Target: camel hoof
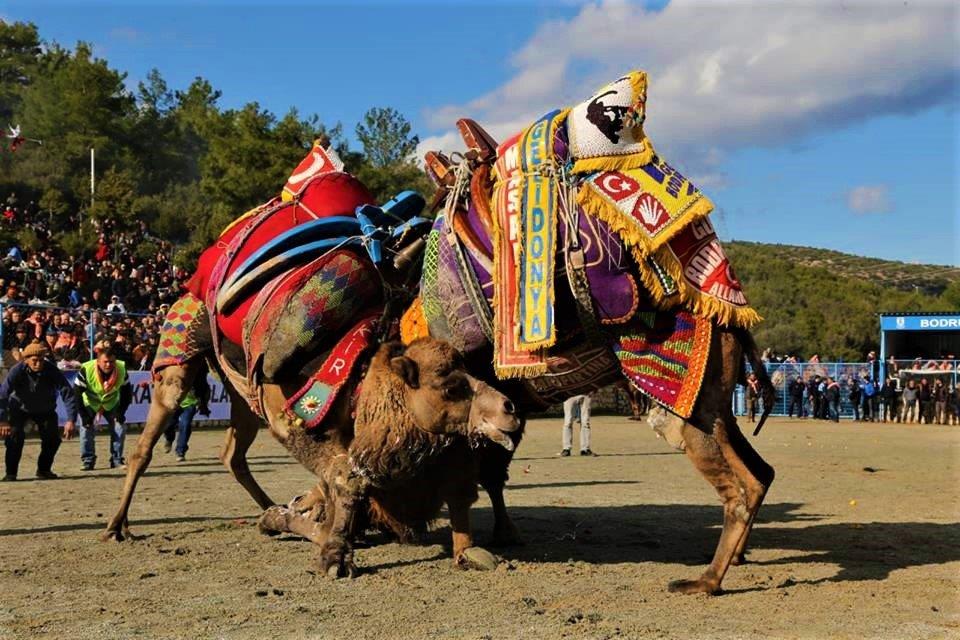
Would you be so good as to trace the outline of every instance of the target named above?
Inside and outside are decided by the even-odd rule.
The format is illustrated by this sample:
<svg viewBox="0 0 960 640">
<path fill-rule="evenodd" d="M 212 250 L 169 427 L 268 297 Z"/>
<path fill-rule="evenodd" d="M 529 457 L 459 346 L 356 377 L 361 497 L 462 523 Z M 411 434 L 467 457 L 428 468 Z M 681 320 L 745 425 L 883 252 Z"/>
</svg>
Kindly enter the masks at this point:
<svg viewBox="0 0 960 640">
<path fill-rule="evenodd" d="M 472 569 L 486 571 L 494 570 L 498 565 L 498 561 L 496 557 L 488 551 L 480 547 L 468 547 L 462 551 L 456 560 L 456 564 L 459 568 L 466 569 Z"/>
<path fill-rule="evenodd" d="M 737 554 L 732 557 L 730 562 L 731 566 L 740 566 L 744 565 L 748 563 L 745 554 Z"/>
<path fill-rule="evenodd" d="M 330 579 L 349 578 L 353 578 L 357 576 L 358 572 L 357 568 L 353 561 L 352 549 L 348 545 L 338 544 L 328 544 L 322 548 L 319 561 L 320 568 Z"/>
<path fill-rule="evenodd" d="M 108 529 L 100 534 L 99 538 L 101 542 L 119 542 L 123 540 L 122 534 L 117 530 Z"/>
<path fill-rule="evenodd" d="M 668 590 L 673 593 L 689 594 L 704 593 L 715 595 L 721 592 L 719 586 L 701 579 L 699 580 L 679 580 L 671 581 L 668 586 Z"/>
</svg>

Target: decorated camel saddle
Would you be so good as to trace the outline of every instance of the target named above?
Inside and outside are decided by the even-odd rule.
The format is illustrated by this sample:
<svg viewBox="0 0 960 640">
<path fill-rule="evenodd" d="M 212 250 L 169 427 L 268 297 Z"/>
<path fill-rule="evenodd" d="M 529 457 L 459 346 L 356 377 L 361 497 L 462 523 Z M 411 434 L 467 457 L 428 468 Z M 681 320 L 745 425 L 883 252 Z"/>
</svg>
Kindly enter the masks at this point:
<svg viewBox="0 0 960 640">
<path fill-rule="evenodd" d="M 375 206 L 367 188 L 344 170 L 335 153 L 316 143 L 285 185 L 281 195 L 241 216 L 223 231 L 217 241 L 200 255 L 197 271 L 187 285 L 188 292 L 168 311 L 154 368 L 181 363 L 212 347 L 218 368 L 258 414 L 263 414 L 257 391 L 261 382 L 272 380 L 291 367 L 299 368 L 324 353 L 330 353 L 306 387 L 291 398 L 289 409 L 311 426 L 316 426 L 363 353 L 375 342 L 375 333 L 386 303 L 384 277 L 402 287 L 405 277 L 397 257 L 416 264 L 431 222 L 419 216 L 426 202 L 414 192 L 404 192 L 382 206 Z"/>
<path fill-rule="evenodd" d="M 622 374 L 640 391 L 682 417 L 689 417 L 701 386 L 714 323 L 748 328 L 760 319 L 748 302 L 708 218 L 714 204 L 656 151 L 643 129 L 647 92 L 647 74 L 636 70 L 600 89 L 582 104 L 550 112 L 499 145 L 477 124 L 465 119 L 457 123 L 468 149 L 457 163 L 442 153 L 428 152 L 425 167 L 441 190 L 433 203 L 438 212 L 427 241 L 419 302 L 405 314 L 402 329 L 405 341 L 425 333 L 450 340 L 467 353 L 493 346 L 493 367 L 499 379 L 520 379 L 542 406 L 616 381 Z"/>
</svg>

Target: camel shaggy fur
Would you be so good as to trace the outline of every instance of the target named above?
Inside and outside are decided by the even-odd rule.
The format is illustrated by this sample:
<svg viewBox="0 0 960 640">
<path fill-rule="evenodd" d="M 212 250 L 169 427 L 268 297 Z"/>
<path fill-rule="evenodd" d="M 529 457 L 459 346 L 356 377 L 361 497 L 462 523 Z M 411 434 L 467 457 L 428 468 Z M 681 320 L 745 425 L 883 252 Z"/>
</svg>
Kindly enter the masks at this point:
<svg viewBox="0 0 960 640">
<path fill-rule="evenodd" d="M 265 512 L 260 527 L 265 532 L 291 531 L 309 539 L 320 547 L 319 568 L 334 577 L 355 575 L 351 540 L 369 523 L 390 531 L 405 540 L 436 517 L 443 503 L 448 506 L 453 534 L 453 554 L 456 567 L 490 567 L 492 556 L 473 547 L 468 510 L 476 499 L 483 448 L 490 445 L 512 452 L 521 425 L 511 401 L 497 391 L 467 373 L 459 355 L 449 344 L 426 337 L 406 347 L 394 342 L 380 346 L 363 377 L 347 382 L 320 429 L 308 432 L 291 422 L 283 408 L 290 393 L 303 384 L 302 378 L 286 384 L 265 384 L 259 389 L 271 433 L 299 462 L 319 477 L 317 487 L 289 507 L 276 507 L 252 477 L 245 456 L 259 429 L 259 420 L 232 390 L 232 421 L 222 453 L 222 461 Z M 168 419 L 202 367 L 199 359 L 160 370 L 147 422 L 128 465 L 128 471 L 119 509 L 108 524 L 102 539 L 121 540 L 129 536 L 128 511 L 137 482 L 149 464 L 155 444 Z M 358 384 L 360 388 L 353 420 L 351 402 Z M 512 531 L 512 523 L 500 523 L 501 531 Z"/>
</svg>

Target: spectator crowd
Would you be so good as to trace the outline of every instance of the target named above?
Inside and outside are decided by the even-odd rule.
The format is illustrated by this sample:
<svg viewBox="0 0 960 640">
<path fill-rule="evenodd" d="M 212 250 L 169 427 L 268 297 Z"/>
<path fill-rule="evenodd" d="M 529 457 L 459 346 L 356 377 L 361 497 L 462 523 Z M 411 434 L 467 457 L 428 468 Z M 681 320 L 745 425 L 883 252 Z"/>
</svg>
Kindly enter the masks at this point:
<svg viewBox="0 0 960 640">
<path fill-rule="evenodd" d="M 170 261 L 172 246 L 150 235 L 143 222 L 136 231 L 120 231 L 113 220 L 88 220 L 98 240 L 81 255 L 68 255 L 55 241 L 51 215 L 41 212 L 32 201 L 20 206 L 12 193 L 4 202 L 0 226 L 10 236 L 22 237 L 23 230 L 31 230 L 30 243 L 12 243 L 0 258 L 0 301 L 3 305 L 3 335 L 4 367 L 19 361 L 22 349 L 35 339 L 44 342 L 52 352 L 60 368 L 75 368 L 90 357 L 92 338 L 95 344 L 108 344 L 131 371 L 148 368 L 155 352 L 160 328 L 167 309 L 179 297 L 181 285 L 187 275 L 173 266 Z M 146 260 L 138 250 L 147 242 L 159 249 Z M 80 226 L 79 217 L 72 217 L 67 223 L 74 229 Z"/>
</svg>

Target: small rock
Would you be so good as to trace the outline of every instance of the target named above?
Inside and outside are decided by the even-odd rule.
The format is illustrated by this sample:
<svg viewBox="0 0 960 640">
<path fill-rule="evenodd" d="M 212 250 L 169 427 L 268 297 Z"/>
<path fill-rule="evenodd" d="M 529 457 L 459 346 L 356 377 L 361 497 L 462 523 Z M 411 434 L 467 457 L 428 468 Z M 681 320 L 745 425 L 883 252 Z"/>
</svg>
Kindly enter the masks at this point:
<svg viewBox="0 0 960 640">
<path fill-rule="evenodd" d="M 874 473 L 877 472 L 877 469 L 872 467 L 866 466 L 868 467 L 863 467 L 863 469 L 862 470 L 870 473 Z"/>
<path fill-rule="evenodd" d="M 145 579 L 155 577 L 157 576 L 157 574 L 152 572 L 146 572 L 148 573 L 144 573 L 139 576 L 139 579 Z"/>
<path fill-rule="evenodd" d="M 282 596 L 284 595 L 284 591 L 280 589 L 274 588 L 273 587 L 272 591 L 274 595 L 278 596 Z"/>
<path fill-rule="evenodd" d="M 576 611 L 570 616 L 566 619 L 565 623 L 571 625 L 578 623 L 584 619 L 583 613 L 580 611 Z"/>
<path fill-rule="evenodd" d="M 787 579 L 781 582 L 778 586 L 778 588 L 783 588 L 793 586 L 797 584 L 792 578 L 787 578 Z"/>
<path fill-rule="evenodd" d="M 258 590 L 254 592 L 257 597 L 265 597 L 269 594 L 267 590 Z"/>
<path fill-rule="evenodd" d="M 102 518 L 103 516 L 103 514 L 98 512 L 97 514 L 96 512 L 96 517 L 98 518 Z"/>
<path fill-rule="evenodd" d="M 182 556 L 187 554 L 188 550 L 182 547 L 178 547 L 174 549 L 174 554 L 178 556 Z"/>
<path fill-rule="evenodd" d="M 931 611 L 935 612 L 939 612 L 939 609 L 935 606 L 931 606 Z"/>
<path fill-rule="evenodd" d="M 534 610 L 534 614 L 537 615 L 542 615 L 545 613 L 545 609 L 541 608 L 538 608 Z"/>
<path fill-rule="evenodd" d="M 522 597 L 521 602 L 529 608 L 534 608 L 538 602 L 534 598 L 526 596 L 528 597 Z"/>
</svg>

